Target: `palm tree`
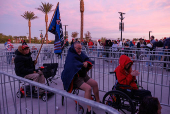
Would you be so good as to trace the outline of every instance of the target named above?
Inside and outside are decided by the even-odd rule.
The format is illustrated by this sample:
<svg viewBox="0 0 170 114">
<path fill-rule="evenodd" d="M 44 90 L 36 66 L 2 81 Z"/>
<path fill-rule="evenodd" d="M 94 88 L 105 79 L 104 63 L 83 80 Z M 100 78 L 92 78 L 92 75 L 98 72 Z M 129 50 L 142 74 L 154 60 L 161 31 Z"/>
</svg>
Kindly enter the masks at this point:
<svg viewBox="0 0 170 114">
<path fill-rule="evenodd" d="M 39 6 L 40 7 L 35 9 L 42 11 L 42 12 L 46 14 L 45 15 L 46 29 L 46 34 L 47 32 L 46 37 L 46 44 L 48 44 L 48 31 L 47 33 L 48 29 L 47 31 L 48 27 L 48 15 L 47 14 L 52 11 L 53 10 L 51 10 L 53 5 L 49 3 L 45 3 L 41 2 L 43 4 Z"/>
<path fill-rule="evenodd" d="M 82 42 L 83 36 L 83 26 L 84 20 L 83 22 L 84 16 L 84 1 L 82 0 L 80 0 L 80 5 L 81 19 L 81 25 L 80 38 Z"/>
<path fill-rule="evenodd" d="M 38 18 L 39 17 L 35 16 L 34 12 L 29 11 L 31 12 L 27 11 L 25 11 L 23 15 L 20 15 L 27 20 L 28 20 L 29 32 L 29 43 L 31 43 L 31 20 Z"/>
<path fill-rule="evenodd" d="M 74 38 L 76 38 L 77 37 L 79 33 L 77 32 L 72 32 L 72 35 L 70 35 Z"/>
<path fill-rule="evenodd" d="M 91 34 L 88 30 L 87 33 L 83 34 L 85 35 L 86 42 L 87 40 L 88 42 L 91 37 Z"/>
</svg>

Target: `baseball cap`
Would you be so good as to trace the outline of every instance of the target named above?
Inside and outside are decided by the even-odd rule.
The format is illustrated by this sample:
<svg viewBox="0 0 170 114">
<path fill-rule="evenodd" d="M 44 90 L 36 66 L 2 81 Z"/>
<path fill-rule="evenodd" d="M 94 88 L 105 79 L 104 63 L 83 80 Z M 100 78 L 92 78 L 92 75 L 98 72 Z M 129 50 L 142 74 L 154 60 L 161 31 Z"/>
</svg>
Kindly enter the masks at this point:
<svg viewBox="0 0 170 114">
<path fill-rule="evenodd" d="M 29 46 L 27 45 L 22 45 L 22 49 L 29 48 Z"/>
<path fill-rule="evenodd" d="M 147 43 L 150 43 L 150 40 L 146 40 Z"/>
</svg>

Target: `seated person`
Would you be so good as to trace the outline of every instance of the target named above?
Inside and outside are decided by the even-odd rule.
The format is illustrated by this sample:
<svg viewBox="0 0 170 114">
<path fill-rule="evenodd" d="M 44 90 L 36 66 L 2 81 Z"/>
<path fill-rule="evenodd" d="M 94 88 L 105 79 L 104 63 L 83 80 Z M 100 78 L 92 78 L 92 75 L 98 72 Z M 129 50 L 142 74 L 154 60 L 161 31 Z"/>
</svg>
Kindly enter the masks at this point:
<svg viewBox="0 0 170 114">
<path fill-rule="evenodd" d="M 19 46 L 17 50 L 16 49 L 15 54 L 16 56 L 14 60 L 15 64 L 15 72 L 17 76 L 23 77 L 27 79 L 30 79 L 36 82 L 38 82 L 42 84 L 46 83 L 45 82 L 45 78 L 42 72 L 43 71 L 38 70 L 37 72 L 35 69 L 35 63 L 36 65 L 37 61 L 32 61 L 31 53 L 29 48 L 28 45 L 21 45 L 23 46 Z M 41 90 L 40 88 L 39 92 L 43 92 L 42 88 Z M 35 89 L 37 89 L 36 87 Z"/>
<path fill-rule="evenodd" d="M 65 63 L 63 73 L 62 71 L 61 78 L 63 82 L 64 88 L 64 89 L 69 92 L 71 92 L 73 88 L 73 85 L 85 91 L 85 98 L 90 99 L 91 99 L 91 88 L 93 88 L 93 92 L 95 96 L 97 102 L 100 102 L 99 98 L 99 94 L 98 85 L 96 81 L 91 78 L 87 75 L 88 70 L 92 67 L 92 63 L 91 63 L 89 58 L 83 53 L 81 52 L 82 48 L 81 44 L 80 42 L 76 42 L 69 48 Z M 92 107 L 88 106 L 87 113 L 85 114 L 91 114 L 91 108 Z M 95 114 L 94 111 L 93 113 Z"/>
<path fill-rule="evenodd" d="M 133 95 L 136 97 L 140 98 L 141 100 L 145 97 L 147 96 L 151 96 L 151 92 L 147 90 L 139 90 L 137 85 L 136 82 L 136 76 L 140 75 L 139 74 L 139 72 L 135 70 L 132 70 L 132 66 L 133 62 L 129 57 L 125 55 L 121 55 L 121 57 L 119 59 L 119 65 L 115 70 L 118 81 L 119 84 L 128 85 L 132 87 L 133 89 Z M 126 88 L 128 87 L 120 87 L 123 89 L 131 89 L 130 87 Z"/>
<path fill-rule="evenodd" d="M 151 97 L 145 97 L 141 103 L 139 107 L 139 111 L 138 114 L 161 114 L 161 110 L 162 108 L 158 99 L 159 98 Z"/>
</svg>

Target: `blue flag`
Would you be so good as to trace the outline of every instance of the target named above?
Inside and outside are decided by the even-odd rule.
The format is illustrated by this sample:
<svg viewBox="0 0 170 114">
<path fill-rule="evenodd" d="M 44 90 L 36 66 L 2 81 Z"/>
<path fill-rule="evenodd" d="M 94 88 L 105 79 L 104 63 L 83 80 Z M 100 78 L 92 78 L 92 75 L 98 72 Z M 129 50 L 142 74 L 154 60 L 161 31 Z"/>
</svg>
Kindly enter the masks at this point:
<svg viewBox="0 0 170 114">
<path fill-rule="evenodd" d="M 54 48 L 54 53 L 59 54 L 63 53 L 62 52 L 62 47 L 64 43 L 63 31 L 62 27 L 62 23 L 61 22 L 59 8 L 59 4 L 58 4 L 54 15 L 50 25 L 48 31 L 55 35 Z"/>
</svg>

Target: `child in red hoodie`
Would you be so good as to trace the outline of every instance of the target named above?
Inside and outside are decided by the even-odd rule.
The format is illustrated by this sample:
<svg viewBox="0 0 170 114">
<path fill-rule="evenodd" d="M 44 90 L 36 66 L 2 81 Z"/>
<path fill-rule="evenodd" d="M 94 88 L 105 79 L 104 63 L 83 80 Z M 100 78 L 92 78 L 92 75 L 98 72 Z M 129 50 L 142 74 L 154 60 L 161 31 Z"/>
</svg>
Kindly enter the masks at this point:
<svg viewBox="0 0 170 114">
<path fill-rule="evenodd" d="M 138 87 L 136 83 L 136 76 L 140 75 L 139 74 L 139 72 L 135 70 L 132 70 L 133 61 L 127 56 L 125 55 L 121 55 L 121 57 L 119 59 L 119 65 L 115 70 L 114 72 L 116 72 L 116 74 L 119 84 L 128 85 L 130 85 L 133 89 L 133 91 L 132 91 L 134 95 L 134 96 L 138 97 L 142 99 L 147 96 L 151 96 L 151 92 L 147 90 L 142 90 L 138 89 Z M 122 87 L 120 88 L 125 89 L 130 89 L 132 88 Z"/>
</svg>

